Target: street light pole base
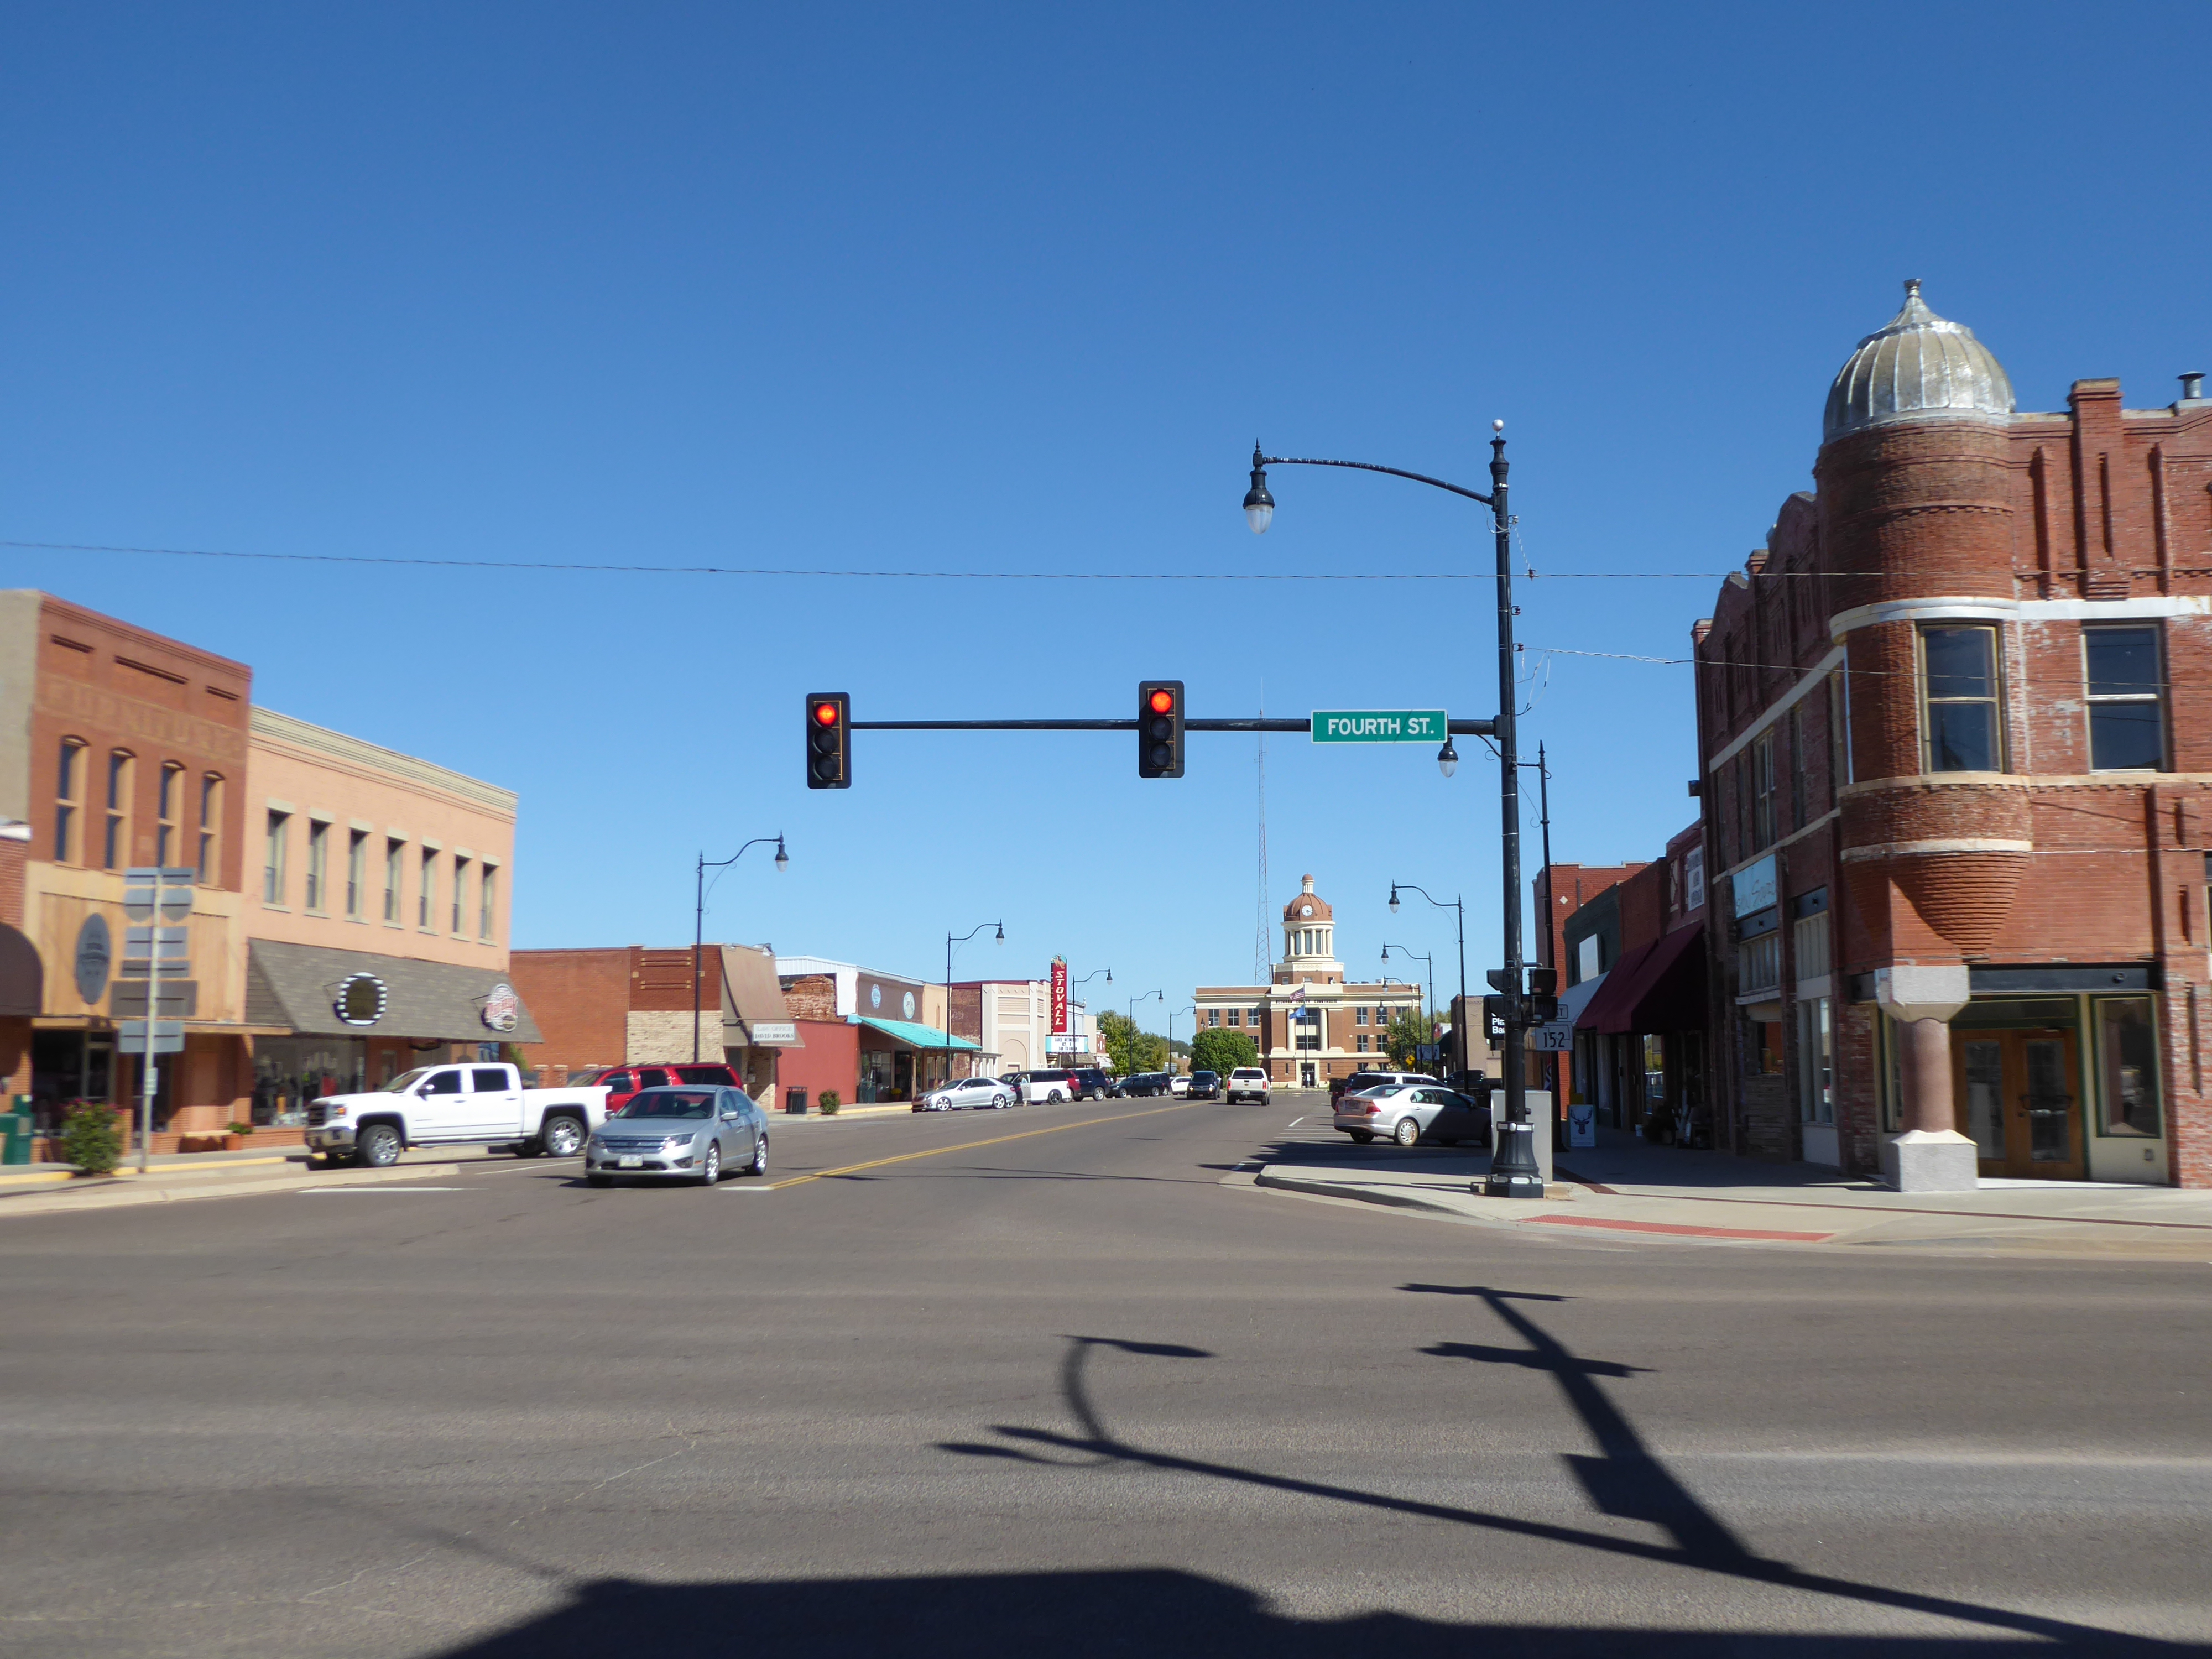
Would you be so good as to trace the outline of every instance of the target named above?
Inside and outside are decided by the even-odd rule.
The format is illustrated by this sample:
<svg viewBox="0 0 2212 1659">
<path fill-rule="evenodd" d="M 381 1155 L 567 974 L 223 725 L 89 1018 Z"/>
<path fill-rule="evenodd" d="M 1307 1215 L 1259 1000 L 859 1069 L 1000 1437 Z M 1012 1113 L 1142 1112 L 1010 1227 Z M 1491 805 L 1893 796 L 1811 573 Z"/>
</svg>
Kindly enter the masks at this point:
<svg viewBox="0 0 2212 1659">
<path fill-rule="evenodd" d="M 1543 1175 L 1534 1153 L 1533 1125 L 1524 1121 L 1495 1125 L 1497 1149 L 1489 1173 L 1474 1190 L 1492 1198 L 1540 1200 L 1546 1195 Z"/>
</svg>

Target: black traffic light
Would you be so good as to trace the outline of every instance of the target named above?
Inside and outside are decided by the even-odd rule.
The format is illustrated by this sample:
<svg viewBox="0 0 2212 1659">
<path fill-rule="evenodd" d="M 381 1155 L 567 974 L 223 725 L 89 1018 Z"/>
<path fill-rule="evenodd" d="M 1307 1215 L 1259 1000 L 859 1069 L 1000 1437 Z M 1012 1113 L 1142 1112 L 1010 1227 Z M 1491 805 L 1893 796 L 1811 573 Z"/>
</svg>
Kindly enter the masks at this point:
<svg viewBox="0 0 2212 1659">
<path fill-rule="evenodd" d="M 807 787 L 817 789 L 848 787 L 851 782 L 849 695 L 843 693 L 810 693 L 805 700 Z"/>
<path fill-rule="evenodd" d="M 1528 1004 L 1530 1022 L 1538 1024 L 1547 1024 L 1559 1018 L 1560 1008 L 1558 995 L 1558 970 L 1551 968 L 1533 967 L 1528 969 Z"/>
<path fill-rule="evenodd" d="M 1139 684 L 1138 722 L 1138 771 L 1141 778 L 1180 777 L 1184 775 L 1184 684 L 1179 681 L 1144 681 Z"/>
</svg>

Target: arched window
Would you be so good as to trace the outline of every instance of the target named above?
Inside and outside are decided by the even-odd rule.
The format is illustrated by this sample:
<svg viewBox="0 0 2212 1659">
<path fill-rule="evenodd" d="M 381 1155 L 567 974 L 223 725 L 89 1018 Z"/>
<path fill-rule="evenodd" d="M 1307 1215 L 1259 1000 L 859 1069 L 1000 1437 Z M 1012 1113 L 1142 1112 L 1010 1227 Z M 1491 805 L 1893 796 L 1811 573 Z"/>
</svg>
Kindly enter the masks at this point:
<svg viewBox="0 0 2212 1659">
<path fill-rule="evenodd" d="M 173 866 L 184 848 L 179 816 L 183 809 L 185 793 L 185 768 L 178 763 L 165 763 L 161 769 L 157 801 L 157 842 L 156 864 L 165 868 Z"/>
<path fill-rule="evenodd" d="M 107 769 L 102 865 L 108 870 L 121 870 L 129 865 L 131 854 L 131 809 L 135 775 L 135 757 L 126 750 L 118 749 L 111 751 Z"/>
<path fill-rule="evenodd" d="M 222 823 L 224 780 L 221 775 L 211 772 L 204 774 L 200 782 L 198 838 L 197 875 L 200 884 L 216 884 L 221 878 L 220 836 Z"/>
<path fill-rule="evenodd" d="M 54 860 L 62 863 L 79 862 L 82 857 L 82 810 L 88 745 L 80 738 L 64 738 L 60 745 L 56 798 Z"/>
</svg>

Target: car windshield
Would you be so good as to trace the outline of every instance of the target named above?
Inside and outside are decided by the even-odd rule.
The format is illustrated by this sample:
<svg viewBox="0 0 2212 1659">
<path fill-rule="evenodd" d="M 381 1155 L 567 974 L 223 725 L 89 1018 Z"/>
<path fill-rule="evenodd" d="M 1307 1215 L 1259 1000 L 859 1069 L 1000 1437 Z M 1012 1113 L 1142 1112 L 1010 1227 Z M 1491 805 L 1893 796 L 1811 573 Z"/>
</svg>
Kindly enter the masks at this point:
<svg viewBox="0 0 2212 1659">
<path fill-rule="evenodd" d="M 1218 1080 L 1218 1074 L 1209 1070 L 1200 1070 L 1192 1073 L 1193 1081 L 1202 1079 L 1210 1082 Z"/>
<path fill-rule="evenodd" d="M 435 1067 L 423 1067 L 408 1071 L 380 1087 L 380 1092 L 404 1092 L 428 1074 Z"/>
<path fill-rule="evenodd" d="M 647 1118 L 690 1120 L 706 1120 L 714 1115 L 716 1096 L 714 1091 L 665 1089 L 641 1092 L 626 1103 L 616 1115 L 627 1120 Z"/>
</svg>

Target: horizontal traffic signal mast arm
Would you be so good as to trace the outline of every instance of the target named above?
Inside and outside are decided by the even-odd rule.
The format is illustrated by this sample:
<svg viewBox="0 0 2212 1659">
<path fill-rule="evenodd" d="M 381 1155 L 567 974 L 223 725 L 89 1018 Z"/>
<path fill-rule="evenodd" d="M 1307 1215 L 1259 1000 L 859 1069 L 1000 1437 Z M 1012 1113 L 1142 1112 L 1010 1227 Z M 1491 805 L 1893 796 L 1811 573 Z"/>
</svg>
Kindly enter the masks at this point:
<svg viewBox="0 0 2212 1659">
<path fill-rule="evenodd" d="M 848 726 L 852 731 L 898 730 L 1134 731 L 1139 723 L 1134 719 L 1114 720 L 1046 719 L 1042 720 L 851 720 Z M 1183 727 L 1189 731 L 1254 732 L 1308 732 L 1310 728 L 1310 718 L 1186 718 Z M 1490 736 L 1495 730 L 1494 720 L 1455 719 L 1447 721 L 1449 732 L 1455 735 Z"/>
</svg>

